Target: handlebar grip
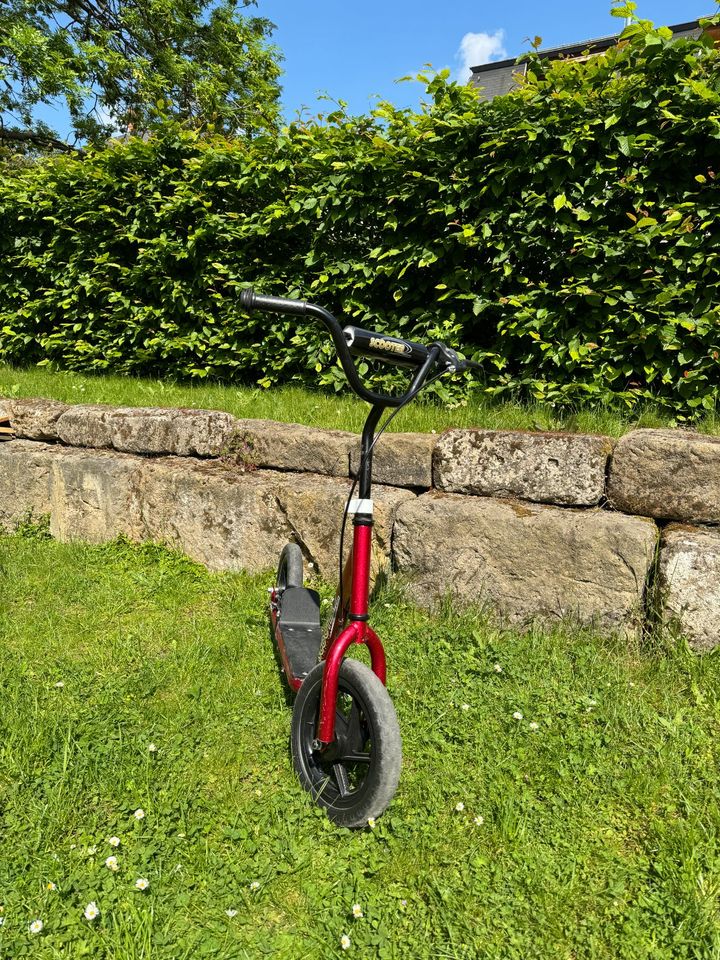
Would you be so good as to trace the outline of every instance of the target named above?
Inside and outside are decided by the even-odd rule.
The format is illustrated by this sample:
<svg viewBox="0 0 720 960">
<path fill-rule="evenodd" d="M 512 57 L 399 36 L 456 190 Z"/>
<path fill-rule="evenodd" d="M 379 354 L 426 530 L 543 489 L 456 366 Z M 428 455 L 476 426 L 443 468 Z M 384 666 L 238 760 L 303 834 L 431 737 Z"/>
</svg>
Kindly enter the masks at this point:
<svg viewBox="0 0 720 960">
<path fill-rule="evenodd" d="M 306 301 L 269 296 L 257 295 L 252 288 L 245 288 L 240 295 L 240 304 L 247 310 L 258 310 L 303 316 L 307 313 L 307 305 Z"/>
</svg>

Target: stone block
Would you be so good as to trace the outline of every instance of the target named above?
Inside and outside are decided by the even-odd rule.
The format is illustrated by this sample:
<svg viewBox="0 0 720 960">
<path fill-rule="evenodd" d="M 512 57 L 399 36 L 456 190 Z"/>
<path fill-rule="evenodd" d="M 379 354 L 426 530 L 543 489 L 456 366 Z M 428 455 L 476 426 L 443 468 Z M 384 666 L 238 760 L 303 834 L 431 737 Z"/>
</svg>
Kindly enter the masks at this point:
<svg viewBox="0 0 720 960">
<path fill-rule="evenodd" d="M 68 408 L 59 418 L 57 422 L 57 436 L 64 444 L 77 447 L 108 448 L 112 447 L 112 436 L 110 422 L 116 408 L 104 405 L 75 405 Z"/>
<path fill-rule="evenodd" d="M 9 401 L 9 415 L 16 437 L 42 441 L 58 441 L 57 425 L 59 418 L 69 409 L 68 405 L 58 401 L 39 398 L 16 398 Z"/>
<path fill-rule="evenodd" d="M 608 488 L 608 497 L 613 507 L 623 512 L 658 518 L 694 522 L 720 523 L 720 438 L 675 430 L 642 429 L 627 434 L 618 441 L 611 463 Z"/>
<path fill-rule="evenodd" d="M 678 626 L 693 649 L 699 652 L 709 651 L 720 643 L 720 530 L 672 524 L 663 531 L 661 542 L 658 583 L 665 621 Z"/>
<path fill-rule="evenodd" d="M 43 443 L 25 440 L 15 440 L 0 444 L 0 529 L 13 530 L 19 521 L 30 514 L 36 518 L 50 514 L 52 506 L 52 465 L 54 452 L 57 448 Z"/>
<path fill-rule="evenodd" d="M 221 411 L 171 408 L 116 408 L 107 420 L 110 444 L 115 450 L 142 454 L 215 457 L 228 453 L 236 420 L 229 414 Z"/>
<path fill-rule="evenodd" d="M 358 436 L 347 431 L 327 430 L 280 422 L 248 419 L 236 421 L 233 447 L 246 462 L 259 467 L 277 470 L 297 471 L 341 477 L 349 477 L 349 453 L 360 441 Z"/>
<path fill-rule="evenodd" d="M 604 497 L 607 463 L 614 444 L 610 438 L 594 435 L 458 429 L 446 431 L 438 438 L 433 457 L 434 486 L 444 491 L 484 496 L 520 498 L 530 501 L 572 506 L 594 506 Z"/>
<path fill-rule="evenodd" d="M 431 492 L 398 507 L 393 538 L 393 555 L 397 569 L 408 578 L 411 595 L 422 605 L 449 594 L 463 605 L 489 603 L 512 622 L 570 617 L 622 632 L 633 632 L 640 620 L 644 586 L 654 558 L 658 531 L 650 519 L 624 516 L 598 509 L 580 510 Z"/>
<path fill-rule="evenodd" d="M 143 461 L 138 458 L 110 451 L 66 448 L 56 448 L 52 463 L 52 502 L 50 528 L 52 535 L 63 541 L 83 541 L 97 544 L 124 535 L 137 540 L 143 540 L 145 533 L 140 521 L 140 513 L 137 492 Z"/>
<path fill-rule="evenodd" d="M 432 458 L 436 437 L 430 434 L 402 433 L 385 433 L 380 437 L 373 451 L 373 482 L 402 487 L 428 489 L 432 484 Z M 350 454 L 351 474 L 354 476 L 360 456 L 360 437 L 358 436 Z"/>
</svg>

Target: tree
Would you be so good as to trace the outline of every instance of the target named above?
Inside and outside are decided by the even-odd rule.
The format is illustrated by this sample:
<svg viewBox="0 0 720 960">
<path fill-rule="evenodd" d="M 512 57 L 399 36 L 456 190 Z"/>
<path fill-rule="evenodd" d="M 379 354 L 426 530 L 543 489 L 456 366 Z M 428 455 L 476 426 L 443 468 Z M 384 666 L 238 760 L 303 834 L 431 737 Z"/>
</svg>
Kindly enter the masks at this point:
<svg viewBox="0 0 720 960">
<path fill-rule="evenodd" d="M 157 119 L 171 117 L 194 126 L 208 124 L 229 135 L 248 135 L 275 127 L 279 109 L 279 52 L 269 43 L 274 26 L 268 19 L 243 13 L 255 0 L 0 0 L 0 145 L 23 152 L 52 149 L 73 150 L 78 144 L 102 142 L 117 131 L 143 134 Z M 70 117 L 75 145 L 66 143 L 36 117 L 38 104 L 65 104 Z"/>
</svg>

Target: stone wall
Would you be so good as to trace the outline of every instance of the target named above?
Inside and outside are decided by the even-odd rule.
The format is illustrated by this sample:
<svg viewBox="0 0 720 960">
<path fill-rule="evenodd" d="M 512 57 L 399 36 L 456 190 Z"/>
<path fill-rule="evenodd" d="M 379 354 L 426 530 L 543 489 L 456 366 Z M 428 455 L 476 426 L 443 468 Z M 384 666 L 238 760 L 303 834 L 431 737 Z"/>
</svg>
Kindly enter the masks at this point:
<svg viewBox="0 0 720 960">
<path fill-rule="evenodd" d="M 669 430 L 636 430 L 616 442 L 604 436 L 476 430 L 450 430 L 440 435 L 389 434 L 378 443 L 374 466 L 376 535 L 374 571 L 391 567 L 403 573 L 417 602 L 428 604 L 449 593 L 461 603 L 488 604 L 512 622 L 569 617 L 624 633 L 637 633 L 652 615 L 680 628 L 698 651 L 720 643 L 720 480 L 720 438 Z M 0 401 L 18 438 L 0 445 L 0 526 L 10 529 L 27 514 L 49 514 L 52 533 L 60 539 L 99 542 L 121 535 L 166 542 L 213 569 L 260 571 L 272 568 L 285 541 L 299 542 L 310 569 L 331 580 L 336 575 L 339 523 L 360 444 L 356 434 L 257 420 L 240 420 L 220 411 L 68 405 L 39 399 Z"/>
</svg>

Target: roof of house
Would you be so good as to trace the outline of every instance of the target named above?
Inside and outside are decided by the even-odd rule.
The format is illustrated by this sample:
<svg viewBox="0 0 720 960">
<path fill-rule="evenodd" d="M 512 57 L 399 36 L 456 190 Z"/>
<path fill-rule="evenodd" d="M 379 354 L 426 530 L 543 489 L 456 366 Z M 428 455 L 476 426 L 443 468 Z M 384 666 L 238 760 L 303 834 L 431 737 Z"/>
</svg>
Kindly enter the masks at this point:
<svg viewBox="0 0 720 960">
<path fill-rule="evenodd" d="M 620 34 L 614 34 L 609 36 L 553 47 L 538 51 L 538 56 L 542 58 L 554 59 L 564 56 L 577 56 L 587 51 L 598 52 L 608 49 L 617 43 Z M 471 67 L 472 75 L 516 66 L 518 58 L 509 58 L 502 60 Z M 699 19 L 675 25 L 670 27 L 674 35 L 680 35 L 691 34 L 700 30 Z"/>
</svg>

